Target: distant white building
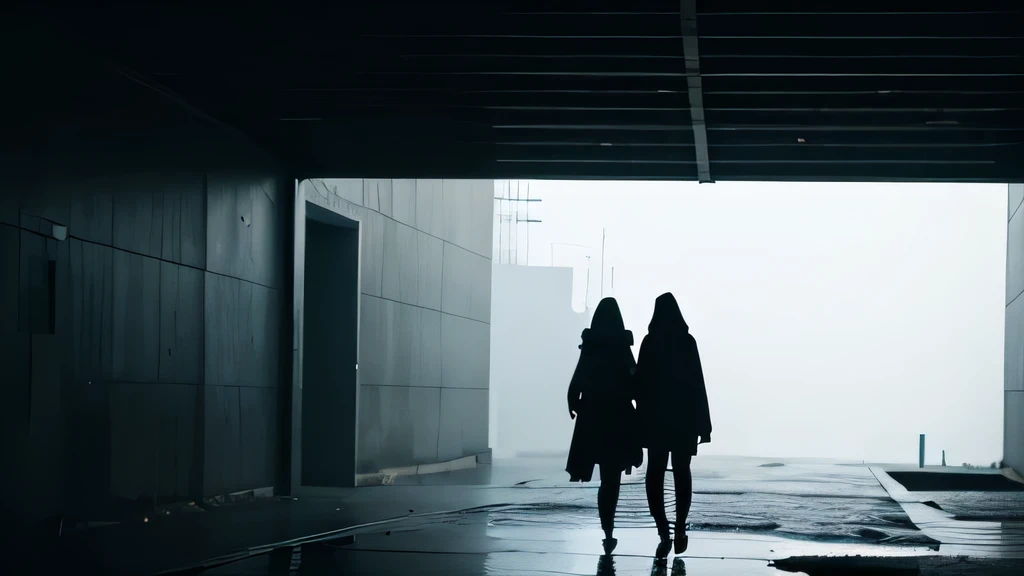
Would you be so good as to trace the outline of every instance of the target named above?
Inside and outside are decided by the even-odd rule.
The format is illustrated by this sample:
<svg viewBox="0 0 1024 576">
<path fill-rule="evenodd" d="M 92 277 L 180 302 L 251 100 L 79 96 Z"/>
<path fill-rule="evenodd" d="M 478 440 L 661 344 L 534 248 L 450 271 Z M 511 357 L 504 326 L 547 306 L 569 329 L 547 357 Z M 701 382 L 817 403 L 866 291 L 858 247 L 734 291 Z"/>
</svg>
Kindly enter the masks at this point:
<svg viewBox="0 0 1024 576">
<path fill-rule="evenodd" d="M 587 324 L 587 315 L 572 309 L 573 268 L 519 266 L 508 264 L 494 264 L 492 273 L 489 442 L 495 457 L 510 457 L 518 454 L 567 452 L 574 425 L 566 409 L 566 391 L 579 355 L 580 334 Z"/>
</svg>

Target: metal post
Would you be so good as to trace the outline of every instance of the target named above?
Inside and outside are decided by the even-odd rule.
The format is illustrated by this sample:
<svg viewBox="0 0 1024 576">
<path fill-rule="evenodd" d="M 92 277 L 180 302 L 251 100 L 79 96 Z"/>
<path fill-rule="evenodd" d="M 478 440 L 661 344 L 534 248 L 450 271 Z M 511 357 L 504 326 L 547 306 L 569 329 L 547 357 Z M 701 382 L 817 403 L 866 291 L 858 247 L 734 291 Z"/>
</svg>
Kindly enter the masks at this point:
<svg viewBox="0 0 1024 576">
<path fill-rule="evenodd" d="M 925 460 L 925 434 L 920 434 L 919 445 L 919 468 L 923 468 Z"/>
<path fill-rule="evenodd" d="M 517 181 L 517 192 L 516 199 L 517 201 L 515 218 L 516 220 L 515 236 L 516 248 L 516 259 L 515 264 L 518 265 L 518 246 L 519 248 L 518 239 L 519 226 L 518 211 L 518 202 L 520 198 L 520 190 L 519 181 Z"/>
<path fill-rule="evenodd" d="M 502 199 L 499 199 L 498 204 L 498 212 L 499 220 L 498 224 L 499 234 L 499 244 L 498 248 L 499 252 L 499 265 L 503 262 L 502 254 L 502 250 L 503 234 L 502 235 L 503 206 L 504 188 L 502 191 Z"/>
<path fill-rule="evenodd" d="M 601 284 L 600 295 L 603 300 L 604 279 L 605 249 L 605 230 L 603 227 L 602 232 L 602 240 L 601 263 Z"/>
<path fill-rule="evenodd" d="M 526 221 L 526 240 L 527 244 L 526 251 L 526 265 L 529 266 L 529 253 L 530 247 L 529 234 L 530 224 L 529 211 L 530 189 L 528 181 L 527 190 L 527 203 L 526 212 L 527 216 Z"/>
<path fill-rule="evenodd" d="M 509 215 L 507 235 L 509 248 L 509 259 L 508 263 L 512 265 L 512 256 L 511 252 L 512 244 L 512 228 L 513 198 L 511 192 L 511 185 L 510 183 L 509 192 L 509 201 L 510 211 Z M 518 180 L 517 182 L 517 190 L 518 188 Z"/>
<path fill-rule="evenodd" d="M 587 262 L 587 279 L 585 293 L 585 310 L 587 310 L 589 306 L 589 294 L 590 272 L 590 256 L 586 256 Z"/>
</svg>

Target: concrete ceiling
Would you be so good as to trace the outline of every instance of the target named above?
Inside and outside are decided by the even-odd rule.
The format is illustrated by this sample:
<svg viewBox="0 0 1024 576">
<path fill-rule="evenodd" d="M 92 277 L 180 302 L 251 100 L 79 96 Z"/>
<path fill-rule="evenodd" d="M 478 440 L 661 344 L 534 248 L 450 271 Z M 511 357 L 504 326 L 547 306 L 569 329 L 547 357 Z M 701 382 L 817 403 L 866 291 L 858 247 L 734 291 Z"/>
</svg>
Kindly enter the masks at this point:
<svg viewBox="0 0 1024 576">
<path fill-rule="evenodd" d="M 948 5 L 904 0 L 765 2 L 760 0 L 547 2 L 526 0 L 466 3 L 390 2 L 255 3 L 244 11 L 125 3 L 112 8 L 80 7 L 55 16 L 73 42 L 174 93 L 210 115 L 237 126 L 285 156 L 302 176 L 441 177 L 719 180 L 807 180 L 1024 181 L 1024 21 L 1021 2 L 982 0 Z"/>
</svg>

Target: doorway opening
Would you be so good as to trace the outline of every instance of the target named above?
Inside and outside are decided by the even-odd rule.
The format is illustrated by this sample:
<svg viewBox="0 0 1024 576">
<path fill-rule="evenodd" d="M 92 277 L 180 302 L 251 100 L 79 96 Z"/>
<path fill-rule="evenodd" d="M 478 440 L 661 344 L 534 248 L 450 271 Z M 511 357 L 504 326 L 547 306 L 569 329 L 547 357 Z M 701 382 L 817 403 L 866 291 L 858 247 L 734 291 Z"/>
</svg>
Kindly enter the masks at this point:
<svg viewBox="0 0 1024 576">
<path fill-rule="evenodd" d="M 357 369 L 358 351 L 359 271 L 359 223 L 311 203 L 306 203 L 301 352 L 301 482 L 303 486 L 344 487 L 355 486 L 356 433 L 358 390 Z"/>
</svg>

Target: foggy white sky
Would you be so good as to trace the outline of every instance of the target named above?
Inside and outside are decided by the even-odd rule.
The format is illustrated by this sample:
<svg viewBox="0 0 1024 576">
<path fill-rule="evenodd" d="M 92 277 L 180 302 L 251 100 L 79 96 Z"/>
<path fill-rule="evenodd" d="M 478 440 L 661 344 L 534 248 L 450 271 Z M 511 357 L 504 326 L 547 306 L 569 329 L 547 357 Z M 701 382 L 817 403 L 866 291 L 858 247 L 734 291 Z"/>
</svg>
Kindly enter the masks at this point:
<svg viewBox="0 0 1024 576">
<path fill-rule="evenodd" d="M 1006 199 L 1006 185 L 759 183 L 638 183 L 531 181 L 530 194 L 543 202 L 531 205 L 530 217 L 544 220 L 530 227 L 530 265 L 551 265 L 551 245 L 555 243 L 555 265 L 575 267 L 574 304 L 582 309 L 588 250 L 556 243 L 591 246 L 590 307 L 599 302 L 602 227 L 607 229 L 604 294 L 615 296 L 638 343 L 644 337 L 656 295 L 673 291 L 698 342 L 703 361 L 715 431 L 709 453 L 782 457 L 829 457 L 888 462 L 916 462 L 918 433 L 928 434 L 927 460 L 937 465 L 945 448 L 948 463 L 986 465 L 1001 458 Z M 519 225 L 519 263 L 525 263 L 526 225 Z M 614 294 L 610 283 L 615 266 Z"/>
</svg>

